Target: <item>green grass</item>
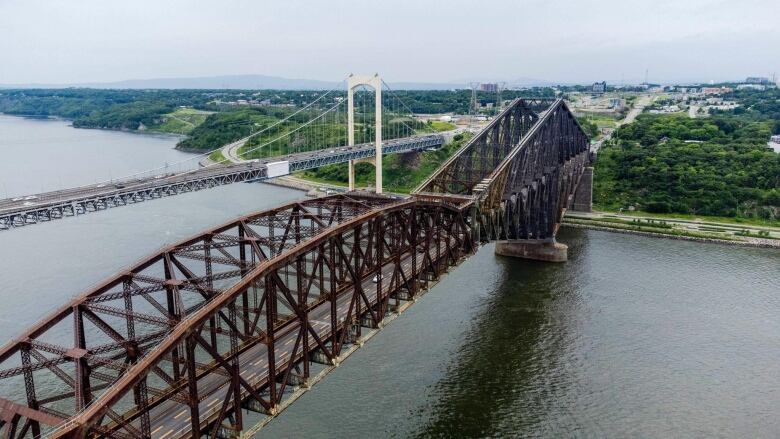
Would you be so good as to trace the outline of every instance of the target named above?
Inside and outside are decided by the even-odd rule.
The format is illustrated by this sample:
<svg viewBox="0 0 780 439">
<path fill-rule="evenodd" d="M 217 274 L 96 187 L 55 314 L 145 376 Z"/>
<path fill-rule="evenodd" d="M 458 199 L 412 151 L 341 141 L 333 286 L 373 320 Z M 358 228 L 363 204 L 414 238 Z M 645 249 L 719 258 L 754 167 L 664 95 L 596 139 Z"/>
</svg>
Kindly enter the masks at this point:
<svg viewBox="0 0 780 439">
<path fill-rule="evenodd" d="M 209 159 L 213 161 L 214 162 L 221 163 L 226 161 L 226 159 L 222 153 L 222 149 L 219 149 L 214 151 L 209 155 Z"/>
<path fill-rule="evenodd" d="M 699 232 L 668 227 L 663 227 L 648 225 L 630 224 L 623 224 L 610 221 L 604 221 L 601 219 L 584 219 L 580 217 L 564 217 L 563 223 L 604 227 L 618 230 L 622 230 L 653 233 L 662 235 L 679 236 L 698 238 L 715 239 L 735 241 L 740 241 L 735 236 L 724 233 L 715 233 Z"/>
<path fill-rule="evenodd" d="M 625 210 L 619 213 L 615 210 L 594 203 L 594 210 L 605 213 L 611 213 L 629 216 L 636 216 L 649 217 L 661 219 L 694 221 L 704 223 L 713 223 L 729 225 L 746 225 L 772 227 L 780 227 L 780 220 L 773 220 L 758 218 L 730 217 L 726 217 L 699 215 L 676 213 L 652 213 L 638 210 L 632 211 Z"/>
<path fill-rule="evenodd" d="M 433 129 L 436 132 L 441 132 L 454 130 L 456 127 L 454 124 L 442 121 L 431 120 L 428 123 Z"/>
<path fill-rule="evenodd" d="M 190 133 L 198 126 L 204 122 L 211 112 L 203 111 L 190 108 L 177 108 L 175 111 L 162 115 L 160 123 L 149 128 L 155 131 L 185 135 Z"/>
</svg>

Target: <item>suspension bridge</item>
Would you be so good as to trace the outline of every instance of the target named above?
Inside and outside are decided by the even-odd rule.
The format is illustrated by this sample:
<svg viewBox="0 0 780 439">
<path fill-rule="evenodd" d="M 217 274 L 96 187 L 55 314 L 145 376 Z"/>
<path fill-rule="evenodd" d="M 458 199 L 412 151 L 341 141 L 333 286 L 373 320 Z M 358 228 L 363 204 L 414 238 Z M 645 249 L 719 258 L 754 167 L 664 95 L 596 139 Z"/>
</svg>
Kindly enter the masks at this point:
<svg viewBox="0 0 780 439">
<path fill-rule="evenodd" d="M 6 437 L 94 437 L 167 439 L 189 437 L 233 438 L 254 433 L 359 347 L 368 337 L 408 307 L 451 267 L 456 266 L 485 243 L 495 240 L 497 253 L 547 260 L 565 260 L 565 247 L 554 240 L 563 215 L 572 205 L 589 205 L 589 140 L 562 100 L 515 100 L 404 200 L 376 193 L 354 192 L 301 201 L 240 217 L 160 250 L 76 297 L 0 349 L 0 425 Z"/>
<path fill-rule="evenodd" d="M 61 219 L 238 182 L 261 181 L 327 165 L 349 162 L 349 189 L 354 191 L 354 163 L 368 161 L 376 165 L 376 192 L 382 193 L 381 163 L 383 154 L 407 153 L 442 147 L 444 140 L 442 136 L 428 132 L 427 128 L 378 76 L 350 76 L 341 83 L 346 86 L 346 92 L 338 88 L 323 93 L 312 102 L 276 121 L 260 128 L 249 136 L 181 162 L 163 166 L 124 177 L 78 187 L 21 196 L 0 200 L 0 231 Z M 212 160 L 207 158 L 215 151 L 222 151 L 222 157 Z M 387 99 L 382 100 L 382 89 Z"/>
</svg>

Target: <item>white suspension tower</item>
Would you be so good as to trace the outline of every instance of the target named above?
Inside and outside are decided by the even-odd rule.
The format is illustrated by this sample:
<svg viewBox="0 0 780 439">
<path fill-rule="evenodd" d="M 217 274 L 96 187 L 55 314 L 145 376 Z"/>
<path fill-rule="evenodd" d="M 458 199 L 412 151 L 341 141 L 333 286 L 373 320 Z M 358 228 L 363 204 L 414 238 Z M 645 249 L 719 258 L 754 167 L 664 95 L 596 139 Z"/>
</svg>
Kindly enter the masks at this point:
<svg viewBox="0 0 780 439">
<path fill-rule="evenodd" d="M 371 76 L 350 75 L 348 78 L 348 146 L 355 146 L 354 123 L 354 100 L 353 92 L 355 88 L 364 85 L 372 87 L 375 92 L 375 157 L 365 161 L 373 161 L 376 169 L 376 177 L 375 190 L 377 194 L 382 193 L 382 99 L 382 81 L 378 74 Z M 355 160 L 349 160 L 349 191 L 355 190 L 355 177 L 354 170 Z"/>
</svg>

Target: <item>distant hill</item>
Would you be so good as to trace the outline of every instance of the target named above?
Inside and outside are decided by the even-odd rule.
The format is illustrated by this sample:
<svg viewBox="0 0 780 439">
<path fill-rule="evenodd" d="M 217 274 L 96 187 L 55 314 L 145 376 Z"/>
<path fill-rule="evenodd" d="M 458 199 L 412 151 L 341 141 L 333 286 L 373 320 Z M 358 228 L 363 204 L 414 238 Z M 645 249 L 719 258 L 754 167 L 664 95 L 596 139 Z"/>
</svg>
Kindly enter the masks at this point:
<svg viewBox="0 0 780 439">
<path fill-rule="evenodd" d="M 291 90 L 327 90 L 335 87 L 340 83 L 336 81 L 327 81 L 307 79 L 294 79 L 274 76 L 260 75 L 233 75 L 202 77 L 163 78 L 125 80 L 112 82 L 45 84 L 1 84 L 0 88 L 69 88 L 73 87 L 82 88 L 111 89 L 268 89 Z M 465 84 L 445 83 L 431 83 L 399 82 L 389 84 L 391 88 L 399 90 L 442 90 L 467 88 Z"/>
</svg>

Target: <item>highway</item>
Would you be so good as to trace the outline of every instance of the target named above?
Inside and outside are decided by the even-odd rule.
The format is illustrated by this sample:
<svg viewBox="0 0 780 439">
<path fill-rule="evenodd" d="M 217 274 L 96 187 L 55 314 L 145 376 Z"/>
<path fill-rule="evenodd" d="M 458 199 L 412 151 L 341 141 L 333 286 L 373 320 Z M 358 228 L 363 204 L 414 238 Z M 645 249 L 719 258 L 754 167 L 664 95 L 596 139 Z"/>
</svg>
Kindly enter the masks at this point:
<svg viewBox="0 0 780 439">
<path fill-rule="evenodd" d="M 190 407 L 169 399 L 150 411 L 151 430 L 152 438 L 159 439 L 171 439 L 189 437 L 191 428 Z M 230 380 L 222 375 L 212 373 L 198 381 L 199 393 L 208 395 L 199 404 L 200 418 L 214 420 L 218 415 L 227 392 Z M 259 344 L 240 355 L 239 359 L 242 377 L 257 390 L 268 382 L 268 360 L 267 345 Z M 289 321 L 284 333 L 275 339 L 275 358 L 277 373 L 291 366 L 291 356 L 300 328 L 299 319 Z M 331 336 L 330 317 L 330 301 L 323 301 L 309 312 L 310 323 L 321 339 L 326 340 Z M 343 323 L 349 311 L 354 289 L 350 288 L 342 292 L 337 299 L 337 324 Z M 377 283 L 373 283 L 374 272 L 363 277 L 362 288 L 372 305 L 377 303 Z M 388 293 L 388 285 L 394 269 L 393 263 L 388 263 L 382 268 L 383 278 L 383 295 Z M 410 251 L 401 260 L 401 267 L 407 275 L 412 275 L 412 260 Z M 300 346 L 292 364 L 302 359 Z M 419 271 L 423 260 L 422 253 L 418 253 L 417 263 Z M 309 346 L 315 346 L 315 339 L 309 334 Z M 445 242 L 439 244 L 443 255 L 445 248 Z M 134 427 L 140 428 L 139 421 L 135 420 Z"/>
<path fill-rule="evenodd" d="M 132 178 L 4 199 L 0 199 L 0 230 L 7 230 L 11 228 L 128 204 L 242 181 L 257 181 L 329 164 L 345 162 L 352 159 L 371 157 L 375 155 L 374 143 L 366 143 L 353 146 L 333 148 L 221 165 L 204 166 L 197 169 L 175 174 L 163 174 Z M 427 135 L 385 141 L 382 145 L 385 154 L 420 150 L 442 145 L 444 140 L 440 135 Z M 275 166 L 274 171 L 269 171 L 269 163 L 288 162 L 280 168 Z"/>
</svg>

